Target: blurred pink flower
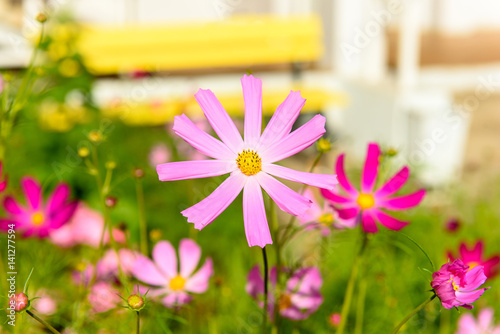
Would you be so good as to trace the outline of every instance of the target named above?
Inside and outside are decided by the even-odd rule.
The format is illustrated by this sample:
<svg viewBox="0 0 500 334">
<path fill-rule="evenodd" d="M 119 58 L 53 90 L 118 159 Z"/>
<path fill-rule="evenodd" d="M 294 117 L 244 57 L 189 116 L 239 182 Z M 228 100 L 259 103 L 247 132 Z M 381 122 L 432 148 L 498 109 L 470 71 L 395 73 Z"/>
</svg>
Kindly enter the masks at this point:
<svg viewBox="0 0 500 334">
<path fill-rule="evenodd" d="M 4 180 L 0 182 L 0 193 L 4 191 L 6 189 L 7 185 L 7 176 L 5 176 Z M 1 161 L 0 162 L 0 179 L 2 176 L 3 165 Z M 0 92 L 1 94 L 1 90 L 0 88 Z M 1 81 L 1 76 L 0 79 Z"/>
<path fill-rule="evenodd" d="M 2 76 L 0 72 L 0 95 L 3 91 L 4 85 L 4 81 Z"/>
<path fill-rule="evenodd" d="M 104 225 L 104 219 L 100 213 L 89 208 L 84 203 L 80 203 L 71 220 L 66 225 L 51 233 L 50 238 L 51 242 L 60 247 L 66 248 L 81 244 L 98 248 L 100 243 Z M 121 243 L 125 243 L 125 235 L 120 229 L 113 229 L 113 236 L 116 242 Z M 105 244 L 109 243 L 109 233 L 106 229 L 104 236 L 104 242 Z"/>
<path fill-rule="evenodd" d="M 281 209 L 293 215 L 301 215 L 310 207 L 310 200 L 290 189 L 271 175 L 281 178 L 318 187 L 332 189 L 337 182 L 335 175 L 324 175 L 300 172 L 274 164 L 303 150 L 311 145 L 325 133 L 325 117 L 318 115 L 298 129 L 289 133 L 305 102 L 298 92 L 291 92 L 277 110 L 261 135 L 262 111 L 262 81 L 246 74 L 242 79 L 243 94 L 245 106 L 244 141 L 233 122 L 213 93 L 209 90 L 200 89 L 194 96 L 221 141 L 199 129 L 186 115 L 175 116 L 174 132 L 199 151 L 216 160 L 181 161 L 158 165 L 157 172 L 161 181 L 170 181 L 217 176 L 230 173 L 229 177 L 211 194 L 200 202 L 181 212 L 199 231 L 209 224 L 226 209 L 243 189 L 243 211 L 245 231 L 249 246 L 264 246 L 272 243 L 261 188 L 265 190 Z"/>
<path fill-rule="evenodd" d="M 494 324 L 494 312 L 492 308 L 486 308 L 479 312 L 477 322 L 472 314 L 468 313 L 464 314 L 459 318 L 457 332 L 454 334 L 500 334 L 500 325 L 496 326 Z"/>
<path fill-rule="evenodd" d="M 355 226 L 356 222 L 355 218 L 348 220 L 341 219 L 331 205 L 325 200 L 323 207 L 320 206 L 311 189 L 307 188 L 302 195 L 307 198 L 312 202 L 310 208 L 303 214 L 297 217 L 302 225 L 307 225 L 306 229 L 320 229 L 323 235 L 324 236 L 328 236 L 333 228 L 343 229 L 344 228 L 352 228 Z"/>
<path fill-rule="evenodd" d="M 156 167 L 156 165 L 164 163 L 169 162 L 171 158 L 171 154 L 169 149 L 166 145 L 162 143 L 157 143 L 159 144 L 154 145 L 151 150 L 149 154 L 149 162 L 152 167 Z"/>
<path fill-rule="evenodd" d="M 208 288 L 209 280 L 213 273 L 213 267 L 212 260 L 208 257 L 200 269 L 195 273 L 194 272 L 199 262 L 201 255 L 201 249 L 192 239 L 182 239 L 179 246 L 180 270 L 178 270 L 176 251 L 168 241 L 161 241 L 157 243 L 152 252 L 154 262 L 142 255 L 139 255 L 132 271 L 133 275 L 140 281 L 155 287 L 150 290 L 149 296 L 154 297 L 164 296 L 161 302 L 167 307 L 171 307 L 188 303 L 193 298 L 187 293 L 204 293 Z"/>
<path fill-rule="evenodd" d="M 341 320 L 341 314 L 339 313 L 334 313 L 330 315 L 329 319 L 331 324 L 336 327 L 337 326 L 340 324 Z"/>
<path fill-rule="evenodd" d="M 271 284 L 268 295 L 268 311 L 271 318 L 273 317 L 275 307 L 278 307 L 281 316 L 287 318 L 295 320 L 301 320 L 305 319 L 315 312 L 323 302 L 323 298 L 319 290 L 322 285 L 322 278 L 318 269 L 314 267 L 309 267 L 296 270 L 288 280 L 284 291 L 280 292 L 277 304 L 275 299 L 276 277 L 276 267 L 272 267 L 270 274 L 270 282 Z M 264 281 L 261 275 L 259 267 L 257 265 L 253 267 L 248 275 L 248 281 L 246 286 L 246 290 L 258 303 L 260 307 L 264 307 Z"/>
<path fill-rule="evenodd" d="M 496 255 L 488 259 L 484 259 L 483 248 L 483 241 L 479 240 L 469 251 L 465 243 L 461 243 L 459 249 L 459 254 L 457 258 L 461 259 L 464 264 L 468 265 L 471 269 L 479 265 L 484 267 L 484 273 L 487 278 L 492 278 L 497 275 L 499 270 L 500 256 Z M 451 261 L 454 261 L 455 259 L 454 255 L 450 252 L 448 252 L 448 256 Z"/>
<path fill-rule="evenodd" d="M 39 298 L 33 299 L 33 305 L 36 310 L 40 313 L 44 315 L 51 315 L 55 313 L 57 309 L 57 304 L 54 298 L 53 298 L 44 290 L 38 290 L 36 294 L 35 295 Z"/>
<path fill-rule="evenodd" d="M 4 201 L 4 208 L 10 216 L 6 219 L 0 219 L 0 229 L 7 230 L 9 224 L 15 224 L 17 231 L 26 237 L 33 236 L 41 238 L 47 237 L 54 231 L 60 228 L 69 221 L 76 209 L 78 202 L 68 202 L 70 191 L 69 186 L 62 183 L 57 185 L 52 194 L 44 205 L 43 200 L 41 187 L 37 181 L 30 177 L 26 177 L 22 179 L 21 183 L 28 207 L 21 206 L 12 196 L 7 196 Z"/>
<path fill-rule="evenodd" d="M 94 284 L 91 288 L 88 296 L 88 300 L 91 306 L 94 313 L 100 313 L 108 311 L 118 306 L 121 301 L 120 297 L 116 294 L 118 293 L 111 283 L 101 281 Z"/>
<path fill-rule="evenodd" d="M 433 278 L 431 285 L 437 295 L 440 299 L 443 306 L 447 309 L 461 306 L 471 310 L 474 306 L 468 304 L 475 302 L 484 292 L 487 288 L 478 289 L 486 280 L 482 266 L 477 266 L 471 269 L 459 259 L 451 263 L 446 263 L 437 271 L 433 273 Z"/>
<path fill-rule="evenodd" d="M 447 221 L 445 225 L 445 230 L 448 232 L 453 233 L 457 232 L 461 225 L 461 224 L 460 220 L 456 218 L 452 218 Z"/>
<path fill-rule="evenodd" d="M 399 230 L 408 224 L 389 215 L 380 209 L 393 210 L 395 211 L 408 209 L 418 205 L 422 200 L 425 194 L 425 190 L 420 190 L 412 194 L 398 197 L 390 197 L 395 193 L 405 184 L 409 176 L 409 169 L 405 166 L 393 177 L 380 188 L 374 192 L 374 188 L 377 178 L 381 151 L 379 145 L 371 142 L 368 146 L 368 151 L 363 171 L 361 183 L 361 193 L 349 182 L 344 171 L 344 154 L 340 155 L 337 160 L 336 167 L 339 183 L 347 195 L 343 196 L 334 191 L 322 189 L 322 195 L 326 198 L 339 206 L 338 211 L 340 218 L 349 220 L 355 218 L 362 223 L 363 231 L 371 233 L 376 233 L 378 229 L 376 222 L 379 222 L 386 227 L 393 230 Z"/>
</svg>

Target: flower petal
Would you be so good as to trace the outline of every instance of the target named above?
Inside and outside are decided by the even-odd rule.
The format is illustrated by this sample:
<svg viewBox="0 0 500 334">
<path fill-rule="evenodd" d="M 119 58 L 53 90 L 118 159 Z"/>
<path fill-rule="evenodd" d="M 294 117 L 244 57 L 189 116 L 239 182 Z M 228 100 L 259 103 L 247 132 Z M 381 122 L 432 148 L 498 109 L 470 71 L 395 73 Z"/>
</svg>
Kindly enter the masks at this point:
<svg viewBox="0 0 500 334">
<path fill-rule="evenodd" d="M 369 143 L 368 148 L 367 156 L 366 158 L 362 176 L 361 185 L 361 193 L 372 193 L 378 175 L 379 159 L 381 153 L 379 145 L 375 143 Z"/>
<path fill-rule="evenodd" d="M 9 213 L 13 215 L 19 215 L 24 213 L 24 210 L 21 205 L 19 205 L 17 201 L 13 198 L 11 196 L 7 196 L 4 200 L 4 209 Z"/>
<path fill-rule="evenodd" d="M 47 201 L 47 212 L 49 215 L 61 208 L 64 205 L 70 194 L 70 189 L 68 185 L 63 183 L 59 183 L 56 187 L 51 195 Z"/>
<path fill-rule="evenodd" d="M 239 132 L 234 123 L 216 97 L 212 91 L 200 89 L 195 95 L 196 100 L 200 106 L 210 124 L 221 140 L 235 153 L 237 153 L 243 149 L 243 141 Z"/>
<path fill-rule="evenodd" d="M 74 214 L 77 208 L 78 204 L 78 202 L 74 201 L 76 202 L 69 203 L 69 204 L 62 207 L 59 207 L 58 211 L 52 213 L 50 217 L 50 227 L 53 229 L 57 229 L 59 228 L 68 222 Z"/>
<path fill-rule="evenodd" d="M 378 232 L 378 228 L 374 219 L 371 212 L 369 211 L 363 211 L 362 214 L 362 226 L 364 231 L 368 233 L 376 233 Z"/>
<path fill-rule="evenodd" d="M 41 196 L 42 198 L 41 188 L 38 182 L 34 179 L 30 177 L 24 177 L 21 182 L 21 185 L 27 201 L 30 205 L 33 210 L 39 210 L 41 203 Z"/>
<path fill-rule="evenodd" d="M 395 175 L 386 183 L 378 190 L 374 193 L 376 197 L 386 197 L 395 193 L 405 184 L 408 179 L 409 175 L 409 168 L 405 166 Z"/>
<path fill-rule="evenodd" d="M 161 272 L 166 279 L 171 279 L 177 276 L 178 271 L 177 264 L 177 257 L 176 252 L 170 242 L 166 241 L 159 241 L 155 246 L 152 252 L 153 259 L 157 267 Z"/>
<path fill-rule="evenodd" d="M 459 302 L 463 303 L 467 303 L 469 304 L 474 302 L 478 299 L 479 299 L 486 289 L 485 288 L 477 290 L 468 292 L 464 292 L 458 291 L 456 293 L 456 298 Z"/>
<path fill-rule="evenodd" d="M 243 209 L 245 232 L 248 244 L 250 247 L 255 246 L 265 247 L 266 244 L 273 244 L 266 216 L 264 203 L 261 188 L 256 177 L 249 177 L 243 191 Z"/>
<path fill-rule="evenodd" d="M 190 292 L 197 293 L 202 293 L 207 291 L 209 284 L 209 280 L 213 273 L 213 263 L 211 258 L 207 258 L 203 266 L 191 277 L 186 280 L 185 290 Z"/>
<path fill-rule="evenodd" d="M 230 172 L 236 168 L 236 163 L 232 161 L 212 160 L 196 160 L 194 161 L 188 161 L 174 162 L 157 165 L 157 171 L 160 181 L 171 181 L 188 179 L 212 177 L 222 175 Z"/>
<path fill-rule="evenodd" d="M 303 196 L 311 201 L 311 205 L 307 211 L 302 215 L 298 216 L 298 218 L 303 224 L 316 221 L 323 213 L 323 209 L 321 208 L 314 195 L 311 189 L 309 188 L 308 188 L 304 190 Z"/>
<path fill-rule="evenodd" d="M 201 256 L 201 248 L 197 243 L 190 239 L 182 239 L 179 246 L 180 268 L 180 276 L 185 277 L 185 278 L 191 276 L 198 264 Z"/>
<path fill-rule="evenodd" d="M 359 207 L 357 206 L 353 206 L 355 207 L 344 208 L 340 208 L 334 207 L 335 209 L 338 213 L 340 218 L 346 220 L 352 219 L 359 215 L 360 211 Z"/>
<path fill-rule="evenodd" d="M 158 269 L 152 261 L 148 258 L 142 255 L 138 255 L 135 263 L 133 267 L 132 272 L 133 276 L 139 280 L 145 283 L 156 286 L 164 286 L 167 282 L 166 278 Z"/>
<path fill-rule="evenodd" d="M 189 223 L 194 223 L 196 229 L 200 230 L 210 223 L 231 204 L 241 191 L 246 181 L 246 177 L 239 171 L 234 171 L 226 180 L 207 197 L 200 202 L 180 213 L 187 218 Z"/>
<path fill-rule="evenodd" d="M 252 146 L 256 145 L 259 140 L 261 134 L 262 118 L 262 81 L 256 78 L 252 75 L 248 76 L 245 74 L 241 80 L 245 107 L 244 134 L 244 140 L 245 144 Z"/>
<path fill-rule="evenodd" d="M 397 219 L 386 213 L 381 210 L 374 209 L 376 210 L 372 210 L 374 215 L 375 216 L 377 220 L 379 220 L 381 224 L 390 229 L 396 231 L 398 231 L 410 223 L 403 221 Z"/>
<path fill-rule="evenodd" d="M 204 155 L 217 159 L 224 160 L 229 160 L 234 158 L 235 154 L 224 143 L 198 128 L 186 115 L 182 114 L 182 115 L 174 117 L 174 124 L 173 129 L 176 134 Z"/>
<path fill-rule="evenodd" d="M 339 204 L 349 205 L 353 205 L 357 202 L 351 198 L 345 197 L 338 194 L 334 191 L 332 191 L 325 189 L 320 189 L 320 191 L 323 197 L 328 200 L 334 203 Z"/>
<path fill-rule="evenodd" d="M 277 177 L 300 183 L 309 185 L 315 187 L 328 189 L 333 190 L 335 186 L 338 182 L 336 176 L 337 175 L 323 174 L 318 174 L 302 172 L 281 166 L 273 164 L 263 166 L 263 171 Z"/>
<path fill-rule="evenodd" d="M 341 154 L 338 158 L 336 164 L 336 171 L 338 180 L 342 188 L 355 200 L 356 200 L 359 194 L 359 192 L 352 185 L 349 181 L 345 173 L 344 168 L 344 154 Z"/>
<path fill-rule="evenodd" d="M 380 206 L 386 209 L 395 211 L 408 209 L 417 206 L 422 200 L 425 195 L 426 191 L 422 189 L 414 193 L 408 195 L 386 199 L 376 199 Z"/>
<path fill-rule="evenodd" d="M 476 266 L 468 271 L 465 276 L 466 283 L 465 287 L 460 289 L 460 291 L 465 292 L 471 291 L 476 289 L 480 287 L 485 282 L 487 278 L 485 274 L 484 275 L 484 270 L 483 266 Z"/>
<path fill-rule="evenodd" d="M 284 137 L 279 141 L 275 142 L 269 147 L 263 147 L 262 158 L 264 163 L 273 163 L 282 160 L 299 152 L 310 146 L 315 142 L 326 132 L 325 127 L 326 118 L 320 115 L 316 115 L 312 119 L 302 126 Z"/>
<path fill-rule="evenodd" d="M 259 145 L 264 148 L 280 140 L 285 136 L 289 134 L 300 112 L 306 101 L 306 99 L 302 98 L 300 91 L 291 91 L 287 97 L 277 108 L 271 119 L 267 125 L 260 139 Z"/>
<path fill-rule="evenodd" d="M 0 231 L 4 231 L 5 232 L 9 230 L 10 229 L 8 225 L 15 224 L 15 227 L 16 229 L 20 227 L 20 224 L 16 221 L 8 219 L 2 218 L 0 218 Z"/>
<path fill-rule="evenodd" d="M 277 204 L 280 209 L 293 215 L 300 215 L 307 211 L 311 204 L 311 201 L 289 188 L 279 181 L 264 172 L 260 172 L 254 176 L 256 177 L 261 186 Z"/>
<path fill-rule="evenodd" d="M 247 283 L 245 289 L 248 294 L 253 298 L 257 300 L 258 299 L 260 295 L 264 294 L 264 284 L 263 279 L 261 275 L 260 270 L 258 265 L 255 265 L 250 271 L 247 277 Z"/>
</svg>

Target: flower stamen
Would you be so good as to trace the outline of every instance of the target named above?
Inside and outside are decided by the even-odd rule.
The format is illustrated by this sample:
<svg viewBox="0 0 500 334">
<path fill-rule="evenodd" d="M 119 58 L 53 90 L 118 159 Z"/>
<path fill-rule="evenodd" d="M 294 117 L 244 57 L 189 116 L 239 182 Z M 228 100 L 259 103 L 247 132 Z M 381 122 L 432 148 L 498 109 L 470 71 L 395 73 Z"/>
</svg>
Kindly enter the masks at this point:
<svg viewBox="0 0 500 334">
<path fill-rule="evenodd" d="M 32 220 L 33 224 L 38 226 L 43 224 L 43 223 L 45 219 L 43 214 L 39 212 L 36 213 L 32 215 Z"/>
<path fill-rule="evenodd" d="M 361 207 L 362 210 L 368 209 L 374 206 L 375 205 L 375 201 L 373 196 L 374 195 L 361 193 L 358 198 L 357 200 L 357 204 Z"/>
<path fill-rule="evenodd" d="M 238 158 L 236 159 L 237 165 L 243 174 L 250 176 L 254 175 L 261 171 L 261 159 L 258 154 L 254 150 L 244 150 L 238 154 Z"/>
<path fill-rule="evenodd" d="M 178 275 L 171 280 L 170 281 L 169 286 L 171 290 L 178 291 L 183 289 L 185 285 L 186 281 L 184 278 L 179 275 Z"/>
</svg>

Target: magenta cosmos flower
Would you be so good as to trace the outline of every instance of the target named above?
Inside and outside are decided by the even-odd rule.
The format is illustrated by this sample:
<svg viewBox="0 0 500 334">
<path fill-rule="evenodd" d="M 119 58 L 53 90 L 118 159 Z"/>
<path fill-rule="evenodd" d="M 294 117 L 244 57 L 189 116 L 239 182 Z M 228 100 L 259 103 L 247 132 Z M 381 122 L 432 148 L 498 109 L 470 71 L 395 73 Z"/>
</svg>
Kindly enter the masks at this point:
<svg viewBox="0 0 500 334">
<path fill-rule="evenodd" d="M 304 225 L 306 229 L 320 229 L 323 236 L 328 236 L 333 228 L 341 229 L 346 228 L 352 228 L 355 226 L 356 222 L 355 218 L 345 220 L 340 218 L 338 214 L 329 202 L 325 201 L 322 207 L 318 202 L 312 190 L 308 188 L 305 190 L 303 195 L 311 201 L 311 206 L 306 212 L 298 217 L 299 221 Z"/>
<path fill-rule="evenodd" d="M 500 260 L 500 256 L 496 255 L 488 259 L 484 259 L 483 248 L 484 244 L 480 239 L 470 250 L 465 243 L 461 243 L 459 249 L 459 254 L 458 258 L 462 260 L 464 264 L 469 265 L 471 269 L 479 265 L 484 267 L 484 273 L 487 278 L 492 278 L 498 274 Z M 455 258 L 451 252 L 448 252 L 448 256 L 451 261 L 455 261 Z"/>
<path fill-rule="evenodd" d="M 311 201 L 291 189 L 270 175 L 318 187 L 330 189 L 337 183 L 335 175 L 324 175 L 300 172 L 274 164 L 297 153 L 310 146 L 325 133 L 325 118 L 319 114 L 297 130 L 290 132 L 305 102 L 298 92 L 291 92 L 277 110 L 261 135 L 262 109 L 262 81 L 246 74 L 241 80 L 245 107 L 244 141 L 235 125 L 213 93 L 209 90 L 200 89 L 194 96 L 220 140 L 202 131 L 185 115 L 175 116 L 173 131 L 199 151 L 216 160 L 204 160 L 168 163 L 156 166 L 160 181 L 169 181 L 217 176 L 229 173 L 230 175 L 213 193 L 200 202 L 181 212 L 199 231 L 212 222 L 239 194 L 243 189 L 243 213 L 246 236 L 249 246 L 263 246 L 273 243 L 267 222 L 261 186 L 276 203 L 280 209 L 293 215 L 301 215 L 309 208 Z"/>
<path fill-rule="evenodd" d="M 322 278 L 318 269 L 314 267 L 309 267 L 296 270 L 288 280 L 285 288 L 277 297 L 278 302 L 276 303 L 275 293 L 276 281 L 276 267 L 272 267 L 270 275 L 271 288 L 268 295 L 268 311 L 272 319 L 275 307 L 278 307 L 279 314 L 283 317 L 295 320 L 301 320 L 305 319 L 315 312 L 323 302 L 323 298 L 319 290 L 322 285 Z M 248 276 L 248 280 L 245 291 L 258 301 L 260 307 L 264 307 L 264 282 L 257 264 L 251 270 Z"/>
<path fill-rule="evenodd" d="M 195 273 L 194 272 L 199 262 L 201 255 L 201 249 L 192 239 L 182 239 L 179 246 L 180 270 L 178 269 L 176 252 L 172 245 L 167 241 L 161 241 L 157 243 L 152 252 L 153 257 L 153 261 L 142 255 L 138 256 L 132 271 L 133 275 L 140 281 L 155 287 L 150 290 L 149 295 L 153 297 L 163 296 L 162 303 L 167 307 L 171 307 L 188 303 L 192 297 L 187 293 L 204 293 L 208 288 L 209 280 L 213 273 L 213 267 L 212 260 L 208 257 L 200 269 Z"/>
<path fill-rule="evenodd" d="M 26 237 L 33 236 L 43 238 L 49 236 L 52 231 L 58 229 L 70 220 L 77 206 L 77 202 L 68 202 L 70 191 L 69 185 L 63 184 L 58 184 L 49 198 L 46 203 L 43 203 L 42 192 L 40 185 L 37 181 L 29 177 L 22 178 L 21 184 L 26 200 L 26 207 L 19 204 L 14 198 L 7 196 L 4 201 L 4 208 L 9 215 L 6 219 L 0 219 L 0 225 L 2 230 L 6 230 L 9 224 L 15 224 L 17 231 Z"/>
<path fill-rule="evenodd" d="M 475 319 L 473 315 L 469 313 L 463 314 L 460 318 L 458 322 L 458 328 L 456 334 L 500 334 L 500 325 L 496 326 L 494 324 L 494 310 L 490 308 L 486 308 L 479 312 L 477 320 Z"/>
<path fill-rule="evenodd" d="M 399 172 L 380 188 L 374 191 L 374 187 L 377 179 L 381 151 L 379 145 L 375 143 L 369 143 L 367 155 L 362 175 L 361 184 L 361 191 L 359 191 L 349 182 L 344 171 L 344 153 L 338 157 L 336 165 L 336 171 L 340 185 L 345 192 L 346 196 L 341 195 L 336 192 L 325 189 L 321 191 L 322 195 L 333 203 L 339 206 L 337 210 L 341 219 L 351 219 L 356 217 L 360 221 L 365 232 L 374 233 L 378 232 L 377 221 L 386 227 L 393 230 L 399 230 L 408 224 L 391 216 L 381 209 L 391 210 L 395 211 L 409 209 L 419 204 L 422 200 L 425 194 L 425 190 L 420 190 L 414 193 L 408 195 L 397 197 L 392 197 L 406 182 L 409 176 L 409 169 L 405 166 Z"/>
<path fill-rule="evenodd" d="M 443 306 L 448 309 L 461 306 L 471 310 L 474 306 L 468 304 L 475 302 L 484 292 L 487 288 L 478 289 L 486 280 L 482 266 L 478 266 L 471 268 L 458 259 L 451 263 L 446 263 L 437 271 L 433 273 L 433 278 L 431 285 L 437 295 L 440 299 Z"/>
</svg>

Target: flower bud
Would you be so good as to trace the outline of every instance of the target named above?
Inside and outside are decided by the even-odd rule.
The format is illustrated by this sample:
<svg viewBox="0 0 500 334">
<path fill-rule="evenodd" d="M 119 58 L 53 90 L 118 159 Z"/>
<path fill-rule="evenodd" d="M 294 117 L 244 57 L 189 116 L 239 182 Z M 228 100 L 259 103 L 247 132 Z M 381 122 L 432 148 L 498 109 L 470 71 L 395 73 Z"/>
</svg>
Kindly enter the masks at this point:
<svg viewBox="0 0 500 334">
<path fill-rule="evenodd" d="M 112 196 L 107 196 L 105 199 L 105 205 L 110 208 L 112 208 L 116 206 L 117 202 L 117 198 L 116 198 Z"/>
<path fill-rule="evenodd" d="M 97 131 L 92 131 L 88 134 L 88 138 L 94 143 L 99 143 L 103 138 L 101 133 Z"/>
<path fill-rule="evenodd" d="M 339 325 L 341 321 L 341 314 L 339 313 L 334 313 L 330 315 L 329 319 L 331 324 L 336 327 L 339 326 Z"/>
<path fill-rule="evenodd" d="M 36 17 L 36 20 L 41 23 L 45 23 L 47 20 L 47 15 L 43 13 L 39 13 Z"/>
<path fill-rule="evenodd" d="M 89 156 L 90 152 L 88 148 L 86 147 L 82 147 L 78 149 L 78 155 L 83 158 L 85 158 Z"/>
<path fill-rule="evenodd" d="M 133 175 L 135 178 L 139 179 L 143 178 L 145 174 L 143 169 L 137 167 L 133 169 Z"/>
<path fill-rule="evenodd" d="M 331 144 L 329 140 L 324 138 L 321 138 L 317 143 L 317 150 L 321 153 L 325 153 L 329 152 L 332 148 Z"/>
<path fill-rule="evenodd" d="M 17 312 L 21 312 L 25 310 L 29 307 L 30 303 L 29 299 L 25 293 L 18 293 L 11 297 L 9 301 L 9 305 L 12 307 L 13 306 L 15 311 Z"/>
<path fill-rule="evenodd" d="M 107 163 L 106 161 L 105 168 L 108 169 L 115 169 L 117 165 L 115 161 L 108 161 Z"/>
<path fill-rule="evenodd" d="M 140 310 L 144 305 L 144 300 L 141 296 L 134 294 L 135 295 L 130 295 L 127 300 L 128 305 L 131 309 L 136 310 Z"/>
<path fill-rule="evenodd" d="M 153 229 L 149 232 L 149 236 L 152 241 L 155 242 L 160 240 L 162 236 L 162 231 L 159 229 Z"/>
</svg>

